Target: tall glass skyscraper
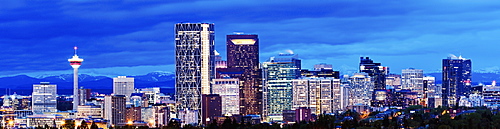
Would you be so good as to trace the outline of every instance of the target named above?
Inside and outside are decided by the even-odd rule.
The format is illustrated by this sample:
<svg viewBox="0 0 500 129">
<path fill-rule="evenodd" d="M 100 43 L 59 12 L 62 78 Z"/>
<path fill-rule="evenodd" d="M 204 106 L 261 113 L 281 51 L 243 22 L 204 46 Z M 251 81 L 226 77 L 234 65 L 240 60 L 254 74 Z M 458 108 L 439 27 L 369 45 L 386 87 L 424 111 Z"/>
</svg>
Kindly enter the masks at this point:
<svg viewBox="0 0 500 129">
<path fill-rule="evenodd" d="M 275 57 L 271 57 L 268 61 L 263 63 L 263 69 L 264 99 L 264 106 L 263 113 L 264 117 L 266 117 L 268 121 L 281 120 L 283 119 L 282 112 L 284 110 L 291 110 L 292 106 L 292 80 L 300 77 L 301 61 L 295 54 L 281 54 Z"/>
<path fill-rule="evenodd" d="M 233 35 L 227 35 L 227 68 L 239 69 L 243 72 L 242 76 L 236 77 L 243 83 L 240 83 L 240 94 L 239 96 L 240 100 L 240 114 L 244 115 L 253 114 L 261 114 L 262 110 L 262 76 L 261 71 L 259 68 L 259 44 L 258 35 L 250 34 L 237 34 Z"/>
<path fill-rule="evenodd" d="M 369 57 L 363 58 L 365 57 L 361 57 L 360 60 L 360 72 L 367 73 L 371 78 L 374 84 L 372 97 L 371 106 L 376 107 L 381 107 L 386 104 L 385 101 L 379 96 L 377 99 L 377 94 L 381 95 L 380 91 L 384 91 L 386 88 L 385 77 L 389 71 L 387 67 L 381 66 L 381 63 L 374 63 Z"/>
<path fill-rule="evenodd" d="M 452 56 L 454 57 L 448 57 L 447 59 L 443 59 L 442 78 L 442 94 L 443 106 L 448 106 L 452 107 L 457 105 L 460 96 L 466 96 L 469 94 L 471 86 L 471 74 L 472 70 L 471 61 L 472 60 L 459 57 Z"/>
<path fill-rule="evenodd" d="M 176 94 L 175 97 L 177 104 L 177 110 L 197 110 L 199 123 L 201 122 L 202 106 L 202 94 L 210 94 L 210 85 L 211 81 L 214 77 L 214 29 L 214 24 L 204 23 L 179 23 L 175 25 L 175 47 L 176 79 L 175 90 Z"/>
</svg>

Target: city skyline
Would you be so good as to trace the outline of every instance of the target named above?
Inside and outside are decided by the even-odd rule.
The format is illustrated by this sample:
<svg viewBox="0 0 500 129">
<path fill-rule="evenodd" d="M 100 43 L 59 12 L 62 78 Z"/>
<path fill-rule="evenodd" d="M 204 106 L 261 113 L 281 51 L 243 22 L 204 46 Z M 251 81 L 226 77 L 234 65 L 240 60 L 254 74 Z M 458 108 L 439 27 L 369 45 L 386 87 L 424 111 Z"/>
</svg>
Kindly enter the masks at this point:
<svg viewBox="0 0 500 129">
<path fill-rule="evenodd" d="M 499 70 L 498 61 L 489 59 L 488 55 L 495 55 L 496 37 L 499 19 L 495 17 L 500 13 L 496 8 L 500 4 L 495 2 L 481 1 L 472 3 L 468 1 L 425 1 L 402 5 L 400 1 L 384 2 L 316 1 L 312 2 L 302 1 L 263 1 L 259 2 L 237 1 L 207 1 L 163 2 L 159 1 L 139 2 L 130 1 L 120 2 L 108 2 L 90 1 L 82 2 L 8 1 L 2 7 L 0 26 L 5 33 L 0 33 L 1 45 L 6 51 L 0 52 L 4 59 L 0 61 L 0 76 L 7 76 L 23 74 L 34 76 L 49 74 L 71 73 L 71 69 L 67 67 L 66 60 L 72 52 L 71 47 L 80 46 L 79 54 L 86 59 L 85 65 L 80 69 L 79 73 L 110 76 L 137 75 L 155 71 L 174 72 L 173 25 L 180 22 L 201 22 L 216 23 L 215 49 L 225 57 L 225 36 L 237 32 L 242 32 L 259 35 L 260 43 L 260 62 L 263 62 L 271 56 L 291 50 L 303 60 L 303 68 L 312 68 L 314 64 L 324 63 L 333 64 L 333 69 L 342 71 L 349 70 L 357 71 L 358 57 L 368 56 L 389 67 L 391 73 L 398 73 L 402 70 L 410 67 L 424 70 L 424 72 L 439 72 L 441 68 L 441 60 L 452 54 L 459 55 L 474 60 L 474 70 Z M 190 8 L 181 12 L 178 7 Z M 205 10 L 200 13 L 199 9 Z"/>
</svg>

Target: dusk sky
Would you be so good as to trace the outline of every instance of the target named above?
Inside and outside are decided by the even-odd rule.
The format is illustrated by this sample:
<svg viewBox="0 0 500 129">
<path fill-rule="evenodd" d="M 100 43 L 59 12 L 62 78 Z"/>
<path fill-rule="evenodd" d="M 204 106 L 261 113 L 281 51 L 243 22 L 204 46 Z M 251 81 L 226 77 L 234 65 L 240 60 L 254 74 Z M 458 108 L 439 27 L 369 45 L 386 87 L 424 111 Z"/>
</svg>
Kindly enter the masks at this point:
<svg viewBox="0 0 500 129">
<path fill-rule="evenodd" d="M 34 76 L 57 74 L 72 74 L 72 69 L 67 61 L 73 54 L 73 46 L 78 46 L 78 55 L 85 60 L 80 68 L 80 73 L 111 76 L 126 75 L 140 75 L 155 71 L 174 72 L 174 24 L 182 22 L 203 23 L 215 23 L 216 49 L 225 58 L 226 49 L 225 36 L 234 32 L 241 32 L 260 35 L 260 61 L 264 63 L 269 57 L 291 50 L 302 58 L 302 68 L 312 68 L 314 64 L 323 63 L 333 64 L 334 69 L 341 70 L 341 74 L 347 70 L 358 70 L 359 56 L 367 56 L 389 68 L 391 73 L 401 73 L 402 69 L 411 67 L 430 72 L 439 71 L 443 59 L 452 54 L 472 59 L 473 71 L 484 71 L 499 70 L 500 61 L 497 57 L 500 44 L 500 1 L 466 0 L 423 0 L 419 1 L 407 0 L 388 1 L 370 0 L 335 0 L 313 1 L 279 0 L 218 0 L 146 1 L 21 1 L 13 0 L 1 2 L 0 7 L 0 76 L 9 76 L 23 74 Z"/>
</svg>

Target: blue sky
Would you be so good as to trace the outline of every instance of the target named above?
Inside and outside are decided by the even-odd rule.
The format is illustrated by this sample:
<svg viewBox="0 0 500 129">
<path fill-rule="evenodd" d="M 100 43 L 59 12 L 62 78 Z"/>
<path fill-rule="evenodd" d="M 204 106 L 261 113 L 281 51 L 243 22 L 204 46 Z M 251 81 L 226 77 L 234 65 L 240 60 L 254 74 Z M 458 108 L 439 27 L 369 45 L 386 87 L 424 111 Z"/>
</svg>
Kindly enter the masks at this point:
<svg viewBox="0 0 500 129">
<path fill-rule="evenodd" d="M 254 1 L 238 0 L 212 0 L 157 1 L 3 1 L 0 7 L 0 49 L 0 76 L 8 76 L 22 74 L 37 76 L 48 74 L 72 73 L 72 69 L 67 61 L 73 54 L 73 46 L 79 46 L 78 55 L 85 60 L 80 69 L 81 73 L 112 76 L 123 75 L 138 75 L 156 71 L 173 72 L 174 64 L 174 24 L 181 22 L 204 22 L 215 23 L 216 49 L 225 57 L 225 35 L 235 32 L 258 34 L 260 39 L 261 62 L 276 54 L 292 50 L 303 60 L 303 68 L 309 68 L 318 63 L 326 63 L 333 64 L 335 70 L 357 70 L 360 56 L 368 56 L 385 66 L 389 66 L 392 73 L 400 73 L 402 69 L 411 67 L 421 69 L 427 72 L 440 71 L 441 60 L 451 54 L 460 55 L 473 60 L 473 70 L 481 71 L 499 70 L 500 62 L 497 58 L 500 39 L 500 2 L 475 0 L 432 0 L 413 1 L 409 0 L 395 1 L 326 0 L 314 1 L 280 0 L 258 0 Z"/>
</svg>

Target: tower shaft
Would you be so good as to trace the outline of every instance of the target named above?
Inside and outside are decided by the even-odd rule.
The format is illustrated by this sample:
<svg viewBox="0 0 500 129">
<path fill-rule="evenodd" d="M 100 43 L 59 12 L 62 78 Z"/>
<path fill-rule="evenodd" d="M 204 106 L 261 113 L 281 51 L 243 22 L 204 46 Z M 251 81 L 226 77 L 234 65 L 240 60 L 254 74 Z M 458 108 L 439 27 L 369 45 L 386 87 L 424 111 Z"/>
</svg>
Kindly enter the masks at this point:
<svg viewBox="0 0 500 129">
<path fill-rule="evenodd" d="M 74 81 L 73 94 L 73 110 L 76 111 L 79 104 L 78 84 L 78 68 L 74 68 L 73 83 Z"/>
</svg>

